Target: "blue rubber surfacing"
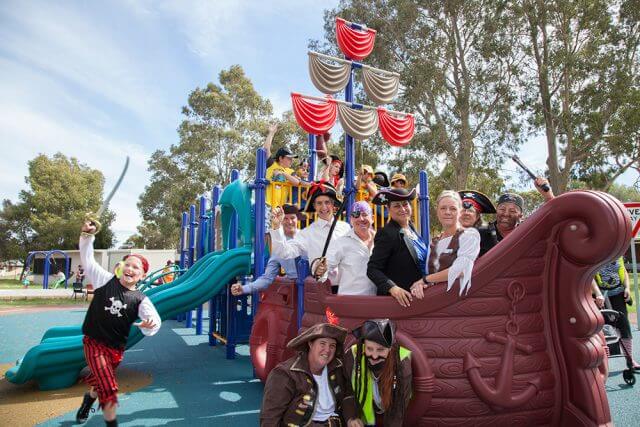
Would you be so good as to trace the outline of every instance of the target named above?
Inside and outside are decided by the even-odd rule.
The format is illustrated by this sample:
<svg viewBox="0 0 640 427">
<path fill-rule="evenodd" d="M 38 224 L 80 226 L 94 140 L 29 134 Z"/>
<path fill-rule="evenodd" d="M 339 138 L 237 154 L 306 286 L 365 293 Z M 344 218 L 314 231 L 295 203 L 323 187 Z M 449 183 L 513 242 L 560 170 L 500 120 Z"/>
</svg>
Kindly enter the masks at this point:
<svg viewBox="0 0 640 427">
<path fill-rule="evenodd" d="M 144 339 L 125 354 L 122 366 L 153 375 L 152 384 L 133 393 L 119 395 L 120 403 L 118 419 L 121 426 L 187 425 L 246 426 L 258 425 L 259 408 L 262 400 L 263 385 L 254 377 L 247 346 L 239 346 L 236 360 L 225 360 L 225 347 L 208 347 L 206 334 L 197 336 L 194 328 L 186 329 L 183 322 L 166 321 L 156 336 Z M 0 363 L 13 363 L 35 344 L 49 327 L 81 324 L 86 309 L 0 315 Z M 606 387 L 614 424 L 621 426 L 637 425 L 640 409 L 640 373 L 635 388 L 624 384 L 622 373 L 625 363 L 623 358 L 612 358 L 610 362 L 610 374 Z M 41 424 L 45 426 L 74 426 L 75 410 Z M 86 426 L 104 426 L 102 414 L 98 411 L 87 421 Z M 640 333 L 634 331 L 636 359 L 640 359 Z M 78 405 L 82 399 L 78 395 Z"/>
</svg>

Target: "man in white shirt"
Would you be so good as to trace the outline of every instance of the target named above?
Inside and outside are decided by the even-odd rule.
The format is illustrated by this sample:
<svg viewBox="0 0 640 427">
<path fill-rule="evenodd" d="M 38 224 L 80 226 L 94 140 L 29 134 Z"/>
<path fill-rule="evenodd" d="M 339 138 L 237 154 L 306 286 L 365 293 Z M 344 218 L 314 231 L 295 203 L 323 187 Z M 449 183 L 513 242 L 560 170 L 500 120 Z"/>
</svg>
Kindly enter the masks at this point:
<svg viewBox="0 0 640 427">
<path fill-rule="evenodd" d="M 307 257 L 310 263 L 320 258 L 332 224 L 335 206 L 339 203 L 335 188 L 327 182 L 319 181 L 313 183 L 308 191 L 307 204 L 305 208 L 305 212 L 317 212 L 317 218 L 311 225 L 299 231 L 293 239 L 287 240 L 281 226 L 284 216 L 284 211 L 277 207 L 273 209 L 272 218 L 272 227 L 270 231 L 272 250 L 272 256 L 282 259 L 296 258 L 300 256 Z M 330 246 L 340 237 L 345 235 L 352 229 L 346 222 L 338 220 L 332 235 Z M 329 278 L 333 283 L 337 283 L 337 270 L 329 271 Z"/>
<path fill-rule="evenodd" d="M 347 234 L 337 239 L 335 243 L 330 246 L 325 260 L 317 265 L 313 275 L 317 277 L 324 276 L 327 270 L 338 269 L 340 273 L 338 287 L 338 294 L 347 295 L 376 295 L 377 289 L 375 285 L 367 276 L 367 266 L 373 247 L 375 232 L 372 227 L 373 222 L 372 211 L 368 203 L 364 201 L 360 201 L 353 204 L 351 215 L 353 227 Z"/>
</svg>

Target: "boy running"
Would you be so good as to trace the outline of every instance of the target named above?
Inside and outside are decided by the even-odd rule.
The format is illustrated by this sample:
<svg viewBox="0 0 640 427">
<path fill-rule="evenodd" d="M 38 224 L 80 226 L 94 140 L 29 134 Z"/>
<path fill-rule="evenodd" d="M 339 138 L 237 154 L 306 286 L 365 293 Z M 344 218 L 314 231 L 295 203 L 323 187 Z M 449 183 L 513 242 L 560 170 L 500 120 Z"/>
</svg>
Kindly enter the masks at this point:
<svg viewBox="0 0 640 427">
<path fill-rule="evenodd" d="M 93 244 L 96 227 L 92 222 L 88 221 L 83 224 L 79 245 L 81 261 L 88 281 L 93 284 L 95 292 L 82 326 L 84 353 L 91 374 L 84 379 L 91 387 L 90 391 L 85 393 L 83 401 L 76 415 L 76 422 L 85 423 L 97 398 L 107 426 L 117 426 L 116 411 L 118 386 L 115 375 L 115 369 L 121 362 L 131 326 L 136 325 L 146 337 L 153 335 L 160 329 L 161 320 L 152 302 L 142 293 L 136 289 L 136 284 L 147 274 L 149 267 L 148 261 L 143 256 L 135 254 L 128 255 L 125 260 L 120 278 L 102 268 L 94 259 Z M 134 323 L 138 318 L 143 320 L 139 323 Z"/>
</svg>

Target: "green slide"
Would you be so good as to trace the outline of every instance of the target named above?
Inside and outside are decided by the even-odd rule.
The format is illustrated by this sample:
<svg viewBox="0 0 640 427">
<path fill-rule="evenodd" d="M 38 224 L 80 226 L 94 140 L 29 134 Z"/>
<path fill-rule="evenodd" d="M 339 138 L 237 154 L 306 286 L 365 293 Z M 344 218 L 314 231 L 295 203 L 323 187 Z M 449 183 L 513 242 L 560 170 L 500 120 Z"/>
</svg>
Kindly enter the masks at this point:
<svg viewBox="0 0 640 427">
<path fill-rule="evenodd" d="M 174 318 L 178 314 L 193 309 L 209 300 L 223 289 L 226 284 L 237 276 L 249 274 L 250 270 L 252 249 L 249 245 L 240 248 L 208 254 L 197 262 L 183 275 L 172 283 L 148 290 L 146 294 L 154 304 L 163 320 Z M 36 380 L 41 390 L 49 390 L 73 386 L 81 370 L 86 366 L 83 351 L 81 327 L 75 326 L 53 328 L 47 331 L 39 344 L 31 348 L 21 360 L 5 374 L 6 378 L 12 383 L 21 384 L 30 380 Z M 127 345 L 128 349 L 145 337 L 136 326 L 132 327 Z"/>
</svg>

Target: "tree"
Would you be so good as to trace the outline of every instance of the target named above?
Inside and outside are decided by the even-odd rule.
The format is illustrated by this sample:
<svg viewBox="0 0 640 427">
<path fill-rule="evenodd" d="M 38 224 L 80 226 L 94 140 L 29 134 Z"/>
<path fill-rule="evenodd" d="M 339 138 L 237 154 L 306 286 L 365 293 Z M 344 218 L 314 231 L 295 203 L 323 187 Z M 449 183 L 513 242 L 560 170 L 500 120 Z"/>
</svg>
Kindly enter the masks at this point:
<svg viewBox="0 0 640 427">
<path fill-rule="evenodd" d="M 23 257 L 29 251 L 55 249 L 76 249 L 80 226 L 87 212 L 96 212 L 102 201 L 104 178 L 101 172 L 80 164 L 76 158 L 68 158 L 59 152 L 50 158 L 41 154 L 28 163 L 29 175 L 24 179 L 30 188 L 19 193 L 20 203 L 14 204 L 8 200 L 4 200 L 0 218 L 0 228 L 7 240 L 3 244 L 2 258 L 19 255 Z M 103 225 L 102 231 L 96 236 L 95 248 L 109 248 L 115 239 L 109 225 L 113 222 L 114 214 L 107 210 L 100 219 Z M 22 247 L 22 251 L 16 251 L 15 245 Z"/>
<path fill-rule="evenodd" d="M 456 173 L 449 176 L 445 185 L 449 188 L 464 188 L 468 186 L 470 175 L 483 168 L 497 168 L 505 151 L 514 151 L 520 141 L 518 118 L 513 113 L 514 96 L 511 88 L 523 57 L 515 48 L 517 33 L 512 11 L 505 7 L 503 1 L 446 1 L 420 2 L 408 0 L 343 0 L 336 9 L 325 12 L 325 34 L 328 44 L 312 43 L 311 47 L 329 52 L 335 44 L 334 27 L 335 15 L 352 21 L 365 23 L 378 31 L 374 51 L 364 62 L 380 68 L 400 72 L 403 89 L 394 108 L 416 112 L 417 130 L 413 141 L 391 165 L 403 171 L 425 169 L 426 165 L 445 162 L 453 167 Z"/>
<path fill-rule="evenodd" d="M 640 114 L 637 107 L 640 97 L 637 53 L 640 36 L 637 2 L 618 0 L 527 0 L 516 4 L 515 11 L 523 17 L 523 26 L 528 31 L 522 48 L 531 59 L 532 69 L 523 69 L 521 82 L 526 89 L 524 108 L 533 113 L 531 126 L 544 128 L 547 144 L 549 177 L 552 187 L 559 193 L 566 190 L 572 178 L 585 179 L 594 188 L 608 189 L 616 178 L 629 168 L 640 169 Z"/>
<path fill-rule="evenodd" d="M 240 66 L 235 65 L 219 73 L 219 84 L 210 83 L 204 88 L 197 88 L 189 94 L 187 106 L 182 109 L 184 119 L 178 129 L 179 142 L 168 149 L 155 151 L 148 163 L 151 174 L 151 181 L 140 198 L 138 205 L 144 221 L 138 228 L 138 235 L 131 237 L 138 243 L 142 243 L 149 248 L 174 248 L 178 243 L 181 215 L 196 199 L 198 195 L 207 194 L 215 184 L 224 185 L 229 182 L 232 169 L 238 169 L 242 176 L 248 176 L 255 170 L 256 150 L 261 146 L 266 135 L 269 122 L 273 120 L 271 103 L 258 94 Z M 273 150 L 282 145 L 302 142 L 303 136 L 294 124 L 292 115 L 288 112 L 282 119 L 282 126 L 274 138 Z M 298 143 L 297 147 L 307 147 Z"/>
</svg>

